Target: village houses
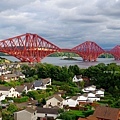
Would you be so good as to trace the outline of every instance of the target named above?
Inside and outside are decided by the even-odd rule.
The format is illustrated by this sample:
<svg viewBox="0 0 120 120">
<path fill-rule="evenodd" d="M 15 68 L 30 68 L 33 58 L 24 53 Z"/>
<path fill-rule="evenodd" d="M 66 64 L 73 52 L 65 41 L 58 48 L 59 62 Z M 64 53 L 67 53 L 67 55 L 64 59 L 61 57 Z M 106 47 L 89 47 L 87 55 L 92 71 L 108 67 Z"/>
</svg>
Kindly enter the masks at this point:
<svg viewBox="0 0 120 120">
<path fill-rule="evenodd" d="M 81 94 L 79 94 L 77 95 L 66 99 L 63 104 L 66 105 L 68 105 L 70 107 L 76 107 L 74 106 L 82 104 L 87 103 L 93 103 L 95 101 L 100 101 L 100 98 L 103 97 L 104 97 L 104 89 L 98 89 L 97 91 L 96 86 L 92 85 L 87 87 L 86 87 L 81 90 L 85 93 Z"/>
</svg>

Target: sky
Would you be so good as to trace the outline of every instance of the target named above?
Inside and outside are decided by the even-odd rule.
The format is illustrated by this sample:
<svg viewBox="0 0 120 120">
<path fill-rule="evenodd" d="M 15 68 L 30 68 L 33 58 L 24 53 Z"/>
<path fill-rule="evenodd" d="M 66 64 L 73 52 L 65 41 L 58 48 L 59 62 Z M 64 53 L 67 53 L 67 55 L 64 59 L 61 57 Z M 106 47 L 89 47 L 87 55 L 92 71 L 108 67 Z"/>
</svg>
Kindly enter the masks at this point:
<svg viewBox="0 0 120 120">
<path fill-rule="evenodd" d="M 116 46 L 120 44 L 120 0 L 0 0 L 0 40 L 2 40 L 20 35 L 27 33 L 30 33 L 37 34 L 42 37 L 61 48 L 72 48 L 86 41 L 91 41 L 95 42 L 101 47 L 104 49 L 111 49 Z"/>
</svg>

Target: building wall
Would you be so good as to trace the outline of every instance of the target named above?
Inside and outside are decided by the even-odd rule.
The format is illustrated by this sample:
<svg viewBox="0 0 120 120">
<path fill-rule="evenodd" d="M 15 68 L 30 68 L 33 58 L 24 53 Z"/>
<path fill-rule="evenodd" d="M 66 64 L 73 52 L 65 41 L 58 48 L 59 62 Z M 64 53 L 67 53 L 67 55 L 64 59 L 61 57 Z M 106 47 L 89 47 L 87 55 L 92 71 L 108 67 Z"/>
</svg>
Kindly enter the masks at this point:
<svg viewBox="0 0 120 120">
<path fill-rule="evenodd" d="M 104 91 L 99 90 L 95 92 L 97 93 L 95 94 L 102 96 L 100 97 L 104 97 Z"/>
<path fill-rule="evenodd" d="M 80 104 L 76 101 L 78 100 L 68 99 L 66 100 L 65 100 L 63 104 L 65 105 L 69 105 L 69 107 L 74 107 L 78 104 Z"/>
<path fill-rule="evenodd" d="M 8 97 L 18 97 L 20 95 L 17 91 L 16 92 L 14 88 L 11 88 L 9 91 Z"/>
<path fill-rule="evenodd" d="M 76 78 L 76 74 L 73 78 L 73 82 L 77 82 L 82 81 L 84 80 L 82 78 L 78 79 Z"/>
<path fill-rule="evenodd" d="M 89 102 L 100 101 L 100 98 L 92 98 L 88 97 L 88 100 Z"/>
<path fill-rule="evenodd" d="M 96 87 L 90 86 L 88 87 L 87 87 L 83 90 L 88 91 L 95 91 L 96 89 Z"/>
<path fill-rule="evenodd" d="M 17 120 L 37 120 L 37 115 L 35 111 L 35 115 L 33 112 L 33 114 L 26 111 L 27 110 L 21 110 L 23 111 L 16 112 L 14 115 L 14 119 Z"/>
<path fill-rule="evenodd" d="M 9 91 L 2 91 L 1 89 L 0 93 L 1 93 L 7 96 L 9 93 Z"/>
<path fill-rule="evenodd" d="M 41 118 L 45 117 L 45 113 L 37 113 L 37 117 L 40 117 Z M 54 119 L 59 115 L 56 114 L 47 114 L 47 116 L 52 117 L 54 117 Z"/>
<path fill-rule="evenodd" d="M 2 95 L 1 97 L 0 95 L 0 101 L 5 100 L 6 95 Z"/>
<path fill-rule="evenodd" d="M 8 91 L 0 91 L 0 93 L 1 93 L 7 97 L 16 97 L 20 95 L 18 92 L 16 92 L 14 88 L 12 88 Z"/>
<path fill-rule="evenodd" d="M 47 107 L 50 103 L 52 106 L 58 106 L 58 103 L 61 101 L 59 101 L 54 97 L 46 101 L 46 105 Z"/>
<path fill-rule="evenodd" d="M 30 113 L 29 113 L 24 110 L 16 113 L 15 114 L 14 116 L 15 120 L 32 120 L 31 117 Z"/>
<path fill-rule="evenodd" d="M 46 85 L 38 87 L 33 88 L 35 89 L 33 90 L 41 89 L 45 90 L 46 89 Z"/>
<path fill-rule="evenodd" d="M 81 102 L 83 102 L 87 101 L 88 98 L 84 96 L 79 96 L 77 100 Z"/>
</svg>

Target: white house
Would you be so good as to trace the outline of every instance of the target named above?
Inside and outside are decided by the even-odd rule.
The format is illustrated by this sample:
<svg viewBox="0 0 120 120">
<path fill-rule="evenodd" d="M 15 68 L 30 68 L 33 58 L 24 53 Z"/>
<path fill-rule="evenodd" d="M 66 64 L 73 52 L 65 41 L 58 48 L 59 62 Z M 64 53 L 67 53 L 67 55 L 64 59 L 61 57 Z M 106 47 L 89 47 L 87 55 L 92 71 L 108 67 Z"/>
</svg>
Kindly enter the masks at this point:
<svg viewBox="0 0 120 120">
<path fill-rule="evenodd" d="M 100 101 L 100 97 L 96 97 L 98 96 L 94 93 L 90 92 L 89 94 L 88 92 L 88 101 L 92 103 L 95 101 Z"/>
<path fill-rule="evenodd" d="M 91 85 L 91 86 L 86 87 L 82 89 L 83 92 L 87 92 L 94 91 L 96 90 L 96 86 L 95 85 Z"/>
<path fill-rule="evenodd" d="M 33 85 L 34 89 L 34 90 L 41 89 L 47 89 L 47 85 L 51 85 L 51 78 L 45 78 L 47 79 L 36 80 Z"/>
<path fill-rule="evenodd" d="M 88 95 L 89 94 L 85 93 L 81 95 L 80 95 L 77 100 L 78 100 L 79 103 L 84 103 L 88 101 Z"/>
<path fill-rule="evenodd" d="M 77 104 L 84 103 L 88 102 L 88 94 L 86 93 L 83 94 L 78 96 L 74 96 L 70 98 L 65 100 L 64 103 L 64 105 L 68 105 L 70 107 L 76 107 Z"/>
<path fill-rule="evenodd" d="M 5 95 L 1 93 L 0 96 L 0 101 L 5 100 L 6 95 Z"/>
<path fill-rule="evenodd" d="M 55 120 L 59 114 L 58 110 L 59 112 L 59 109 L 49 108 L 44 108 L 38 107 L 36 108 L 37 112 L 37 116 L 38 120 L 45 120 L 51 118 L 51 120 Z M 45 118 L 47 119 L 44 119 Z"/>
<path fill-rule="evenodd" d="M 8 86 L 10 87 L 4 86 L 0 86 L 0 94 L 2 94 L 6 96 L 7 97 L 17 97 L 21 94 L 15 90 L 15 88 Z"/>
<path fill-rule="evenodd" d="M 78 96 L 74 96 L 70 98 L 65 100 L 63 103 L 64 105 L 68 105 L 70 107 L 75 107 L 78 103 L 77 98 L 78 100 Z"/>
<path fill-rule="evenodd" d="M 100 88 L 102 89 L 96 90 L 96 95 L 99 95 L 100 97 L 104 97 L 104 89 Z"/>
<path fill-rule="evenodd" d="M 83 75 L 75 75 L 73 78 L 73 82 L 76 82 L 83 81 L 82 76 Z"/>
<path fill-rule="evenodd" d="M 50 96 L 46 101 L 46 105 L 42 106 L 45 108 L 45 107 L 48 108 L 55 107 L 56 106 L 60 108 L 63 108 L 63 105 L 64 99 L 58 95 L 52 95 L 54 96 Z"/>
</svg>

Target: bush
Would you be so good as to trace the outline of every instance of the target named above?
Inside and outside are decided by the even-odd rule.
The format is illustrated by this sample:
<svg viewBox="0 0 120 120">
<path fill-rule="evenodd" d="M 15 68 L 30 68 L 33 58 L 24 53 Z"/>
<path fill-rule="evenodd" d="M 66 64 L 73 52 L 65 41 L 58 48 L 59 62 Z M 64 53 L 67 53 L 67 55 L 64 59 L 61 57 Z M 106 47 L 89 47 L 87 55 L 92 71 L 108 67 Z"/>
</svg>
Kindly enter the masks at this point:
<svg viewBox="0 0 120 120">
<path fill-rule="evenodd" d="M 93 114 L 94 110 L 90 110 L 89 111 L 85 111 L 82 113 L 86 116 L 84 117 L 88 117 L 88 116 Z"/>
<path fill-rule="evenodd" d="M 29 98 L 29 97 L 25 96 L 25 97 L 20 98 L 16 98 L 12 99 L 15 100 L 13 101 L 18 103 L 27 102 Z"/>
</svg>

